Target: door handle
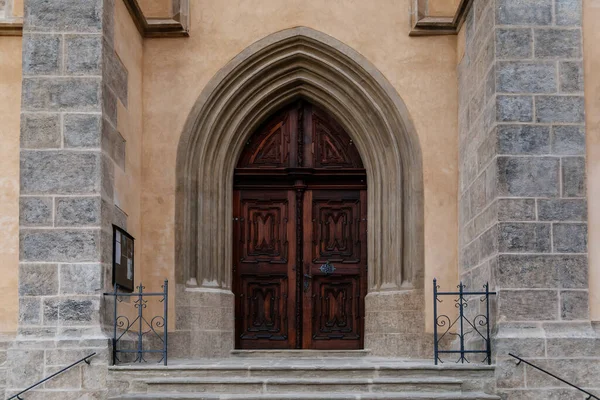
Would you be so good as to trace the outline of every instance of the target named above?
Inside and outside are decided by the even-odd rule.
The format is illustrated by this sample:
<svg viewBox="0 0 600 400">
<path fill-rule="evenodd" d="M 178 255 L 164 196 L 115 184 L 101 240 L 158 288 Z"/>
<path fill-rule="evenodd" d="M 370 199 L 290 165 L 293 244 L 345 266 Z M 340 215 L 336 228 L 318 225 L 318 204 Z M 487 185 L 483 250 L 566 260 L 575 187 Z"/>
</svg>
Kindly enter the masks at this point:
<svg viewBox="0 0 600 400">
<path fill-rule="evenodd" d="M 304 289 L 304 292 L 307 292 L 310 286 L 310 282 L 309 282 L 313 277 L 312 275 L 308 274 L 304 274 L 304 281 L 303 285 Z"/>
</svg>

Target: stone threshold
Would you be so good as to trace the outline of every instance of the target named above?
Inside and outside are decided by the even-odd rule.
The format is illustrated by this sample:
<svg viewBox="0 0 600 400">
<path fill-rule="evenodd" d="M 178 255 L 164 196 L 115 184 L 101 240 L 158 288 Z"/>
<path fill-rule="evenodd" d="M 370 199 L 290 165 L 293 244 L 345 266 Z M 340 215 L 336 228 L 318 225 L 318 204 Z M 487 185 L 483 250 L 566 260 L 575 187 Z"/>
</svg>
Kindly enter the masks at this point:
<svg viewBox="0 0 600 400">
<path fill-rule="evenodd" d="M 235 349 L 230 352 L 231 355 L 235 357 L 247 357 L 270 358 L 286 358 L 290 357 L 295 358 L 310 358 L 333 357 L 337 358 L 358 357 L 365 357 L 370 355 L 371 351 L 367 349 L 359 350 L 321 350 L 299 349 L 271 350 L 262 349 L 254 350 L 241 350 Z"/>
</svg>

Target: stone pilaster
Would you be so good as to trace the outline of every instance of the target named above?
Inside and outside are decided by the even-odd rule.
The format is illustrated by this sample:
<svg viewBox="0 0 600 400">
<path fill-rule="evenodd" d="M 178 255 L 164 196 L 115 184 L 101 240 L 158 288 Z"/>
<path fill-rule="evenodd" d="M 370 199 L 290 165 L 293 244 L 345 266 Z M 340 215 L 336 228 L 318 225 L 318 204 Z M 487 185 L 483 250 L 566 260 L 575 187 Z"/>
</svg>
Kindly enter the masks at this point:
<svg viewBox="0 0 600 400">
<path fill-rule="evenodd" d="M 528 358 L 585 386 L 592 383 L 574 375 L 582 362 L 584 350 L 598 343 L 589 321 L 587 243 L 587 213 L 585 175 L 585 138 L 582 60 L 581 0 L 477 0 L 466 21 L 466 54 L 459 67 L 460 159 L 460 211 L 461 277 L 470 287 L 479 287 L 488 280 L 498 293 L 495 311 L 496 332 L 497 382 L 499 391 L 508 399 L 530 396 L 553 397 L 552 390 L 539 391 L 541 387 L 554 386 L 522 366 L 516 367 L 506 354 L 511 351 Z M 587 368 L 600 371 L 600 360 L 588 360 Z"/>
<path fill-rule="evenodd" d="M 109 338 L 104 332 L 104 316 L 105 300 L 102 294 L 111 284 L 114 167 L 124 152 L 124 145 L 116 139 L 116 93 L 122 94 L 123 74 L 116 66 L 113 47 L 112 22 L 114 4 L 112 0 L 30 0 L 25 3 L 23 46 L 23 74 L 21 122 L 19 314 L 18 337 L 8 351 L 7 395 L 14 392 L 93 352 L 97 353 L 90 367 L 84 364 L 38 389 L 38 396 L 46 398 L 81 398 L 105 391 L 109 349 Z M 120 99 L 126 103 L 126 76 L 125 72 L 125 99 Z"/>
</svg>

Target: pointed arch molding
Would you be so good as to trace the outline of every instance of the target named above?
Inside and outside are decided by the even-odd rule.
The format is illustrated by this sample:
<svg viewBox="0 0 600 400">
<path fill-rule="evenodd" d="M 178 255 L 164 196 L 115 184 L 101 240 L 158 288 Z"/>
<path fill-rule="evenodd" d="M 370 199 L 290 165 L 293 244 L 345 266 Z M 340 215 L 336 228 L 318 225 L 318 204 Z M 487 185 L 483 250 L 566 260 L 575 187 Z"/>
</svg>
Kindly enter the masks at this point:
<svg viewBox="0 0 600 400">
<path fill-rule="evenodd" d="M 301 97 L 310 100 L 334 115 L 352 137 L 360 153 L 366 169 L 369 188 L 368 197 L 368 270 L 370 291 L 395 290 L 423 287 L 423 177 L 421 153 L 417 136 L 404 103 L 392 86 L 374 66 L 358 53 L 334 38 L 309 28 L 300 27 L 275 33 L 249 46 L 216 74 L 203 91 L 190 112 L 179 143 L 177 161 L 176 244 L 176 276 L 178 283 L 205 288 L 230 289 L 232 278 L 232 202 L 233 172 L 243 145 L 258 125 L 277 109 Z"/>
</svg>

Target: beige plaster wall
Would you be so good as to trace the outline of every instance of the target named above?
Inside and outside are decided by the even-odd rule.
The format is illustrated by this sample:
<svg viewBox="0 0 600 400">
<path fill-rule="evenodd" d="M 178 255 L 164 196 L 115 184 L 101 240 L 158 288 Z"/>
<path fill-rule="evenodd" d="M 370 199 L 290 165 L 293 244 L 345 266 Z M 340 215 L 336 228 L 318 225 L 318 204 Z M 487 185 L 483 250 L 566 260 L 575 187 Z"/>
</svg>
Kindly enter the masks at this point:
<svg viewBox="0 0 600 400">
<path fill-rule="evenodd" d="M 0 333 L 16 332 L 18 313 L 18 277 L 19 253 L 19 185 L 20 119 L 21 87 L 21 37 L 0 37 L 0 102 L 0 272 Z"/>
<path fill-rule="evenodd" d="M 24 11 L 24 0 L 13 0 L 13 16 L 16 17 L 23 17 Z"/>
<path fill-rule="evenodd" d="M 586 121 L 587 174 L 588 204 L 588 224 L 589 236 L 588 240 L 590 292 L 590 308 L 592 320 L 600 321 L 600 247 L 599 243 L 600 239 L 600 73 L 600 48 L 596 45 L 600 40 L 600 25 L 598 21 L 600 17 L 600 0 L 584 0 L 583 7 L 584 80 Z"/>
<path fill-rule="evenodd" d="M 141 168 L 142 148 L 142 78 L 143 56 L 143 41 L 125 5 L 123 0 L 115 0 L 115 16 L 114 49 L 127 71 L 127 82 L 128 88 L 127 107 L 118 100 L 117 117 L 117 128 L 126 143 L 125 169 L 115 166 L 115 179 L 114 202 L 127 216 L 127 230 L 135 239 L 135 268 L 134 275 L 136 284 L 144 279 L 141 260 L 142 245 L 141 188 L 142 172 Z"/>
<path fill-rule="evenodd" d="M 173 0 L 137 0 L 146 18 L 171 18 L 173 14 Z"/>
<path fill-rule="evenodd" d="M 405 101 L 419 136 L 423 154 L 425 195 L 425 249 L 427 309 L 431 309 L 431 280 L 435 276 L 449 287 L 454 287 L 457 277 L 458 224 L 457 219 L 458 154 L 456 60 L 456 37 L 444 36 L 421 38 L 409 38 L 411 0 L 379 0 L 376 7 L 362 0 L 343 0 L 327 2 L 320 0 L 292 0 L 284 2 L 277 0 L 199 0 L 191 3 L 191 37 L 186 39 L 164 40 L 149 39 L 144 42 L 144 90 L 143 191 L 142 195 L 143 241 L 142 261 L 145 270 L 153 271 L 156 277 L 168 276 L 173 281 L 174 266 L 175 161 L 178 141 L 190 109 L 211 77 L 232 58 L 250 44 L 276 31 L 297 26 L 306 26 L 326 33 L 354 48 L 372 62 L 387 78 Z"/>
<path fill-rule="evenodd" d="M 461 0 L 428 0 L 428 16 L 433 17 L 453 17 L 455 14 L 459 4 Z"/>
<path fill-rule="evenodd" d="M 250 44 L 274 32 L 296 26 L 307 26 L 328 34 L 354 48 L 372 62 L 389 80 L 405 101 L 418 133 L 423 153 L 425 193 L 425 249 L 427 310 L 431 310 L 431 280 L 435 276 L 448 287 L 454 287 L 457 279 L 457 188 L 458 184 L 457 169 L 458 147 L 457 122 L 456 37 L 446 36 L 419 38 L 409 38 L 411 0 L 379 0 L 376 7 L 362 0 L 345 0 L 326 2 L 319 0 L 292 0 L 284 2 L 277 0 L 199 0 L 191 3 L 191 38 L 169 40 L 149 39 L 144 42 L 144 116 L 142 213 L 143 217 L 142 264 L 158 278 L 167 275 L 172 282 L 174 275 L 174 244 L 175 170 L 176 150 L 184 123 L 192 106 L 211 77 L 232 58 Z"/>
</svg>

